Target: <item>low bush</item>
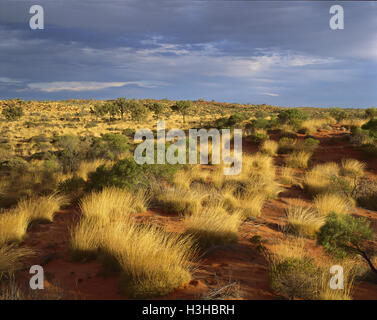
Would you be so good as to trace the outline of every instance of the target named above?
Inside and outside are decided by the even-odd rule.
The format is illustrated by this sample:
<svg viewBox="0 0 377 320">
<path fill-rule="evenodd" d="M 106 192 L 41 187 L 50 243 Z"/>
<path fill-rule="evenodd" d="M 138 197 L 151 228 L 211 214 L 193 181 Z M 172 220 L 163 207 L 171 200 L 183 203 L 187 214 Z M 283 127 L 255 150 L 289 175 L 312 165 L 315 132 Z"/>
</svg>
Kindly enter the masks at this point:
<svg viewBox="0 0 377 320">
<path fill-rule="evenodd" d="M 371 241 L 373 238 L 373 231 L 370 226 L 370 224 L 366 218 L 356 218 L 350 215 L 339 215 L 332 213 L 327 216 L 326 223 L 321 228 L 317 236 L 317 242 L 324 247 L 326 251 L 335 256 L 343 259 L 350 256 L 354 256 L 358 255 L 362 257 L 369 266 L 373 272 L 377 275 L 377 269 L 372 262 L 372 258 L 376 251 Z"/>
</svg>

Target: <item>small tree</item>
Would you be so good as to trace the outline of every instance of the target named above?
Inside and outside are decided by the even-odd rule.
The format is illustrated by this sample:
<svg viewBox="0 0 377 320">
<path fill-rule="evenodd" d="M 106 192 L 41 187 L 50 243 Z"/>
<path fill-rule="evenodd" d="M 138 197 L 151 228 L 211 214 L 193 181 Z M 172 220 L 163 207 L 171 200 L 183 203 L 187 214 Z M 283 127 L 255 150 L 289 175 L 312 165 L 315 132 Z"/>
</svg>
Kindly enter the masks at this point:
<svg viewBox="0 0 377 320">
<path fill-rule="evenodd" d="M 373 272 L 377 274 L 377 270 L 371 260 L 371 256 L 374 253 L 371 247 L 370 242 L 373 236 L 373 232 L 368 221 L 364 218 L 354 218 L 353 216 L 344 214 L 339 216 L 334 213 L 332 213 L 327 216 L 326 222 L 320 229 L 317 235 L 317 240 L 318 244 L 323 245 L 326 251 L 339 258 L 343 258 L 350 256 L 360 255 L 367 263 Z"/>
<path fill-rule="evenodd" d="M 7 107 L 4 107 L 2 111 L 2 115 L 9 121 L 14 121 L 19 119 L 24 115 L 23 110 L 21 106 L 17 106 L 15 102 L 11 101 L 9 101 Z"/>
<path fill-rule="evenodd" d="M 109 121 L 112 121 L 115 117 L 118 112 L 118 109 L 116 104 L 112 101 L 108 101 L 102 106 L 104 114 L 109 114 Z"/>
<path fill-rule="evenodd" d="M 135 121 L 140 121 L 144 119 L 147 115 L 149 110 L 148 109 L 144 104 L 139 101 L 135 100 L 130 100 L 128 103 L 128 108 L 130 112 L 132 120 Z"/>
<path fill-rule="evenodd" d="M 106 113 L 106 111 L 104 107 L 102 106 L 104 105 L 99 104 L 95 104 L 93 108 L 91 108 L 90 113 L 94 114 L 96 118 L 97 121 L 99 116 L 100 117 L 101 117 L 105 115 Z"/>
<path fill-rule="evenodd" d="M 129 109 L 127 100 L 126 99 L 121 97 L 116 100 L 115 100 L 114 104 L 115 104 L 117 108 L 119 113 L 120 113 L 122 121 L 124 118 L 124 113 Z"/>
<path fill-rule="evenodd" d="M 155 119 L 159 119 L 164 110 L 164 105 L 160 103 L 156 102 L 153 103 L 148 105 L 148 108 L 154 113 L 154 117 Z"/>
<path fill-rule="evenodd" d="M 188 101 L 180 100 L 182 101 L 177 101 L 175 105 L 173 107 L 172 105 L 172 110 L 177 112 L 181 114 L 183 118 L 183 122 L 185 123 L 185 117 L 188 113 L 188 112 L 192 105 L 191 101 L 187 100 Z"/>
</svg>

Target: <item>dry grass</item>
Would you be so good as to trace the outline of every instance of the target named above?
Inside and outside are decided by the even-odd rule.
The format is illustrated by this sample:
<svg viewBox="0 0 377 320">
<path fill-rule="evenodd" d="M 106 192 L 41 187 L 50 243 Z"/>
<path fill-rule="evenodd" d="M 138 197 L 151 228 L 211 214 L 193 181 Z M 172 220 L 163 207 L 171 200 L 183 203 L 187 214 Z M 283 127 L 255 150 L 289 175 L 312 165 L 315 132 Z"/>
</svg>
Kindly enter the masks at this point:
<svg viewBox="0 0 377 320">
<path fill-rule="evenodd" d="M 278 149 L 279 153 L 286 153 L 294 150 L 296 146 L 297 140 L 297 139 L 290 138 L 286 137 L 284 137 L 279 140 L 278 145 L 279 146 Z"/>
<path fill-rule="evenodd" d="M 328 261 L 321 269 L 321 273 L 317 280 L 318 286 L 318 300 L 352 300 L 352 296 L 355 282 L 356 273 L 355 263 L 351 260 L 345 260 L 340 264 L 343 268 L 343 273 L 344 289 L 332 289 L 330 286 L 330 280 L 334 275 L 329 272 L 332 265 L 335 265 L 335 263 Z"/>
<path fill-rule="evenodd" d="M 84 217 L 71 232 L 71 248 L 72 258 L 79 260 L 87 260 L 97 257 L 108 270 L 121 270 L 121 278 L 119 283 L 121 291 L 130 298 L 146 298 L 168 294 L 176 288 L 188 282 L 191 278 L 191 262 L 195 254 L 195 248 L 190 237 L 165 232 L 159 228 L 149 225 L 137 225 L 130 220 L 125 222 L 104 221 L 95 217 Z"/>
<path fill-rule="evenodd" d="M 238 242 L 238 229 L 242 221 L 242 214 L 238 211 L 233 212 L 232 214 L 228 214 L 224 208 L 220 205 L 217 206 L 213 206 L 207 207 L 199 213 L 188 216 L 186 216 L 183 222 L 187 230 L 186 233 L 191 234 L 199 243 L 201 247 L 209 247 L 214 245 Z"/>
<path fill-rule="evenodd" d="M 295 183 L 296 179 L 294 174 L 294 170 L 292 168 L 288 167 L 281 167 L 280 170 L 280 182 L 284 184 L 291 184 Z"/>
<path fill-rule="evenodd" d="M 97 257 L 98 251 L 101 245 L 103 236 L 105 231 L 105 227 L 109 225 L 100 218 L 94 217 L 88 217 L 80 220 L 78 224 L 70 230 L 71 239 L 70 246 L 71 258 L 74 260 L 80 260 L 82 261 L 94 259 Z"/>
<path fill-rule="evenodd" d="M 26 199 L 21 200 L 17 205 L 16 210 L 29 214 L 31 222 L 36 222 L 40 221 L 45 222 L 52 222 L 55 214 L 62 206 L 68 204 L 67 198 L 61 195 L 53 194 L 51 195 L 43 196 Z"/>
<path fill-rule="evenodd" d="M 361 177 L 365 174 L 364 173 L 366 167 L 366 164 L 357 160 L 353 159 L 342 159 L 340 172 L 343 176 L 354 177 Z"/>
<path fill-rule="evenodd" d="M 29 212 L 12 210 L 5 213 L 0 214 L 0 246 L 8 243 L 15 242 L 22 242 L 26 235 L 29 224 L 31 222 Z"/>
<path fill-rule="evenodd" d="M 308 167 L 308 163 L 312 155 L 312 153 L 304 151 L 297 151 L 299 152 L 294 152 L 290 154 L 287 155 L 285 160 L 287 165 L 288 166 L 294 168 L 306 168 Z"/>
<path fill-rule="evenodd" d="M 181 170 L 177 172 L 174 176 L 173 181 L 174 186 L 178 188 L 189 190 L 191 187 L 192 183 L 196 182 L 201 183 L 205 183 L 209 174 L 208 170 L 204 170 L 198 165 L 194 165 L 192 166 L 191 166 L 185 170 Z"/>
<path fill-rule="evenodd" d="M 200 211 L 202 207 L 202 203 L 206 198 L 210 196 L 208 192 L 203 188 L 199 188 L 183 189 L 175 187 L 163 187 L 157 186 L 155 192 L 155 200 L 159 207 L 163 208 L 166 212 L 170 213 L 181 214 L 192 214 L 196 213 Z"/>
<path fill-rule="evenodd" d="M 348 201 L 343 197 L 336 194 L 324 193 L 326 194 L 321 194 L 316 196 L 314 200 L 314 203 L 317 210 L 319 214 L 323 216 L 327 215 L 332 212 L 334 212 L 338 214 L 344 214 L 349 213 L 350 207 L 350 205 Z"/>
<path fill-rule="evenodd" d="M 188 282 L 191 278 L 191 266 L 190 261 L 193 259 L 195 251 L 190 237 L 184 236 L 177 234 L 168 234 L 158 228 L 149 225 L 145 226 L 138 226 L 131 224 L 122 226 L 113 226 L 103 239 L 103 250 L 115 258 L 121 269 L 122 274 L 120 282 L 120 288 L 123 293 L 132 298 L 145 298 L 164 295 L 169 293 L 178 287 Z"/>
<path fill-rule="evenodd" d="M 318 215 L 316 211 L 309 207 L 307 207 L 303 204 L 297 204 L 289 206 L 286 210 L 287 225 L 286 226 L 287 231 L 300 236 L 308 237 L 312 238 L 324 223 L 324 218 Z"/>
<path fill-rule="evenodd" d="M 272 140 L 267 140 L 263 142 L 260 148 L 261 152 L 271 156 L 275 156 L 277 154 L 278 148 L 279 146 L 277 142 Z"/>
<path fill-rule="evenodd" d="M 4 245 L 0 247 L 0 282 L 4 277 L 8 277 L 18 270 L 23 267 L 22 260 L 26 258 L 34 255 L 35 253 L 34 251 L 28 248 L 20 248 L 13 245 Z"/>
<path fill-rule="evenodd" d="M 136 213 L 146 211 L 149 202 L 149 198 L 144 190 L 139 190 L 136 194 L 126 190 L 115 188 L 105 188 L 99 192 L 94 192 L 82 199 L 80 203 L 80 209 L 85 217 L 94 217 L 105 220 L 121 220 L 128 219 L 130 213 Z"/>
<path fill-rule="evenodd" d="M 267 155 L 259 153 L 251 155 L 244 155 L 242 161 L 243 161 L 242 172 L 237 176 L 226 176 L 222 183 L 222 190 L 229 188 L 234 188 L 235 193 L 243 194 L 262 194 L 267 198 L 276 198 L 279 193 L 283 191 L 282 187 L 275 181 L 275 168 L 273 164 L 273 158 Z"/>
<path fill-rule="evenodd" d="M 243 213 L 243 217 L 258 217 L 261 215 L 264 204 L 267 196 L 263 193 L 241 193 L 236 191 L 236 186 L 229 185 L 221 191 L 221 206 L 230 212 L 239 211 Z"/>
<path fill-rule="evenodd" d="M 247 176 L 255 172 L 261 172 L 266 173 L 269 171 L 274 169 L 273 160 L 274 159 L 270 156 L 265 154 L 260 153 L 256 153 L 252 155 L 243 155 L 242 160 L 242 173 L 240 174 L 243 174 Z"/>
<path fill-rule="evenodd" d="M 368 122 L 368 119 L 363 119 L 351 118 L 349 119 L 344 119 L 341 121 L 341 125 L 343 126 L 352 127 L 359 127 L 359 128 L 363 126 L 364 124 Z"/>
<path fill-rule="evenodd" d="M 340 170 L 338 165 L 333 162 L 317 165 L 305 174 L 304 181 L 305 187 L 310 194 L 314 195 L 320 193 L 327 192 L 329 188 L 331 182 L 331 178 L 338 175 Z"/>
<path fill-rule="evenodd" d="M 242 213 L 244 217 L 260 217 L 262 213 L 262 211 L 266 198 L 265 194 L 257 193 L 254 193 L 250 194 L 245 194 L 240 197 L 238 201 L 239 201 L 239 209 Z"/>
</svg>

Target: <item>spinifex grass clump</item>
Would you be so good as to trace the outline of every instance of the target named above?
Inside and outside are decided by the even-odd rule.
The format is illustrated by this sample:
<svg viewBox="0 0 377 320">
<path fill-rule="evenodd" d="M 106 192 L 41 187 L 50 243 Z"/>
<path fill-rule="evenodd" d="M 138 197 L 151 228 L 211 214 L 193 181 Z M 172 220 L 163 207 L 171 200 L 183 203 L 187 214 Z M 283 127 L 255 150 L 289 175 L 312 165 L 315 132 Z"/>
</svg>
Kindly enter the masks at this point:
<svg viewBox="0 0 377 320">
<path fill-rule="evenodd" d="M 294 168 L 307 168 L 308 166 L 309 159 L 311 158 L 312 154 L 311 152 L 301 151 L 295 151 L 290 154 L 287 155 L 286 160 L 287 166 Z"/>
<path fill-rule="evenodd" d="M 43 196 L 27 199 L 21 200 L 17 205 L 17 211 L 24 212 L 30 216 L 31 222 L 52 222 L 55 214 L 63 205 L 67 204 L 67 200 L 64 196 L 60 195 L 53 194 L 51 195 Z"/>
<path fill-rule="evenodd" d="M 272 140 L 267 140 L 265 141 L 264 141 L 260 148 L 262 153 L 264 153 L 271 156 L 275 156 L 277 153 L 279 146 L 277 142 Z"/>
<path fill-rule="evenodd" d="M 160 188 L 156 188 L 155 193 L 155 201 L 158 207 L 162 208 L 166 212 L 173 214 L 192 214 L 196 213 L 200 211 L 202 207 L 201 203 L 208 195 L 204 190 L 188 189 L 182 189 L 178 187 L 164 187 Z"/>
<path fill-rule="evenodd" d="M 339 195 L 335 194 L 325 193 L 326 194 L 321 194 L 316 196 L 314 202 L 317 210 L 320 215 L 325 216 L 332 212 L 334 212 L 338 214 L 345 214 L 349 213 L 350 205 L 349 201 L 343 197 Z"/>
<path fill-rule="evenodd" d="M 165 232 L 161 229 L 150 225 L 137 225 L 133 220 L 131 215 L 142 202 L 139 194 L 130 194 L 126 191 L 115 189 L 105 189 L 99 193 L 94 193 L 83 199 L 81 206 L 84 215 L 82 219 L 71 231 L 71 255 L 74 260 L 81 260 L 98 259 L 107 271 L 121 271 L 121 278 L 119 283 L 121 291 L 130 298 L 148 298 L 167 294 L 191 279 L 191 261 L 195 253 L 195 249 L 190 236 L 185 236 Z M 143 196 L 146 193 L 140 191 Z"/>
<path fill-rule="evenodd" d="M 130 225 L 125 236 L 126 240 L 119 243 L 115 250 L 114 255 L 121 269 L 120 289 L 127 296 L 133 298 L 146 298 L 168 294 L 176 288 L 183 285 L 191 280 L 191 269 L 190 260 L 192 260 L 194 252 L 192 241 L 190 237 L 177 234 L 169 234 L 153 226 L 140 226 Z M 111 245 L 107 249 L 113 252 L 111 234 L 109 239 L 105 240 L 106 246 Z"/>
<path fill-rule="evenodd" d="M 28 227 L 31 220 L 29 214 L 24 211 L 19 211 L 13 210 L 8 212 L 0 214 L 0 246 L 8 243 L 17 242 L 21 242 L 25 238 Z"/>
<path fill-rule="evenodd" d="M 314 166 L 310 171 L 305 174 L 304 181 L 305 189 L 312 195 L 329 191 L 333 177 L 339 176 L 340 167 L 334 162 L 330 162 Z"/>
<path fill-rule="evenodd" d="M 111 187 L 109 188 L 105 188 L 100 192 L 94 192 L 82 199 L 80 206 L 82 212 L 85 217 L 96 217 L 103 220 L 108 220 L 127 219 L 130 213 L 135 213 L 145 211 L 149 202 L 149 198 L 144 190 L 133 192 L 127 190 Z"/>
<path fill-rule="evenodd" d="M 238 241 L 238 229 L 242 221 L 242 214 L 239 210 L 229 215 L 228 212 L 219 205 L 217 206 L 211 206 L 206 208 L 199 213 L 190 215 L 185 217 L 184 222 L 186 229 L 186 233 L 192 235 L 202 248 L 208 247 L 221 244 L 233 243 Z"/>
<path fill-rule="evenodd" d="M 0 282 L 4 278 L 8 277 L 16 271 L 22 268 L 22 260 L 33 255 L 34 255 L 34 251 L 30 249 L 26 248 L 21 248 L 14 245 L 0 245 Z"/>
<path fill-rule="evenodd" d="M 291 205 L 286 209 L 287 225 L 286 227 L 288 232 L 290 232 L 296 235 L 312 238 L 324 223 L 324 218 L 318 215 L 316 211 L 309 207 L 307 207 L 303 204 L 298 204 L 294 205 Z"/>
</svg>

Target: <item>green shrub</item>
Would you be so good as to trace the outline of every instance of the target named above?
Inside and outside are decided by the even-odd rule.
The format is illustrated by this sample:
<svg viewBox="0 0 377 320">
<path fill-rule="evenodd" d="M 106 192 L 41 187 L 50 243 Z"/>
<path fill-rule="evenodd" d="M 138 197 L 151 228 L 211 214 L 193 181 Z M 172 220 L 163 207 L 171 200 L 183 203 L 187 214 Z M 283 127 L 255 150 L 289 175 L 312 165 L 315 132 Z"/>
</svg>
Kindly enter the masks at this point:
<svg viewBox="0 0 377 320">
<path fill-rule="evenodd" d="M 306 299 L 311 299 L 316 295 L 314 283 L 316 277 L 318 273 L 318 268 L 314 265 L 313 260 L 306 257 L 302 258 L 290 257 L 272 266 L 270 272 L 271 287 L 276 292 L 291 299 L 297 298 Z"/>
<path fill-rule="evenodd" d="M 376 132 L 377 132 L 377 118 L 373 119 L 372 119 L 367 122 L 367 123 L 362 126 L 362 129 L 366 130 L 370 130 Z"/>
<path fill-rule="evenodd" d="M 143 171 L 141 166 L 136 163 L 133 158 L 127 158 L 119 161 L 114 165 L 110 168 L 108 168 L 104 165 L 99 166 L 95 172 L 88 173 L 88 180 L 86 188 L 88 190 L 101 190 L 106 187 L 114 187 L 130 189 L 135 189 L 137 185 L 146 182 L 146 178 Z"/>
<path fill-rule="evenodd" d="M 285 110 L 280 112 L 278 116 L 278 121 L 283 124 L 287 124 L 297 129 L 301 126 L 303 120 L 307 119 L 307 115 L 301 110 L 296 108 L 297 109 L 291 109 Z"/>
<path fill-rule="evenodd" d="M 265 129 L 269 127 L 270 127 L 270 122 L 269 120 L 260 118 L 261 119 L 256 119 L 252 121 L 251 126 L 252 128 L 257 129 Z"/>
<path fill-rule="evenodd" d="M 370 226 L 370 224 L 366 218 L 356 218 L 350 215 L 342 214 L 344 215 L 339 215 L 332 213 L 327 216 L 325 224 L 321 227 L 317 237 L 318 244 L 323 245 L 324 249 L 338 258 L 345 258 L 349 256 L 353 256 L 360 255 L 368 264 L 373 272 L 377 273 L 377 271 L 371 261 L 371 256 L 375 253 L 370 242 L 373 238 L 373 231 Z"/>
</svg>

